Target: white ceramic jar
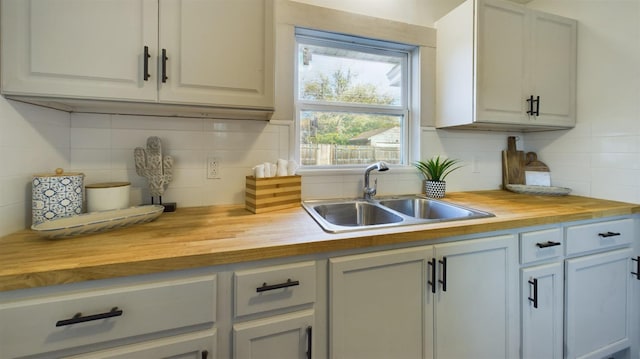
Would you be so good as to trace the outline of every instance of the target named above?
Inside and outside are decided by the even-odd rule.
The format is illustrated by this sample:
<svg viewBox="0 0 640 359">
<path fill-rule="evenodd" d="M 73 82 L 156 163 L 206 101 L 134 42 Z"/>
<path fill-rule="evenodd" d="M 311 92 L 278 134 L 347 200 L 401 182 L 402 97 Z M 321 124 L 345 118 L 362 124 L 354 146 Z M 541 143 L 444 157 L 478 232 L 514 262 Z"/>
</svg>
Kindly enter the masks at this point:
<svg viewBox="0 0 640 359">
<path fill-rule="evenodd" d="M 108 182 L 106 183 L 97 183 L 89 185 L 86 185 L 87 212 L 92 212 L 110 210 L 128 208 L 130 200 L 130 182 Z"/>
</svg>

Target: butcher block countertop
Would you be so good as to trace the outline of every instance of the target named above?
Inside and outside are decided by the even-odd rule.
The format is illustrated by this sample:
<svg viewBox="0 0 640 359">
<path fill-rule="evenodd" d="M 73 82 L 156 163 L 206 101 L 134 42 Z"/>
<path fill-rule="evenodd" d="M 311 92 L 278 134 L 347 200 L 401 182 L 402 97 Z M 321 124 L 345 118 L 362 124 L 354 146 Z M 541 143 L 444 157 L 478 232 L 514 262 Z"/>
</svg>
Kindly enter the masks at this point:
<svg viewBox="0 0 640 359">
<path fill-rule="evenodd" d="M 91 280 L 285 257 L 418 241 L 539 225 L 640 213 L 640 205 L 574 196 L 555 197 L 526 195 L 497 190 L 470 192 L 448 193 L 445 200 L 454 203 L 494 213 L 496 217 L 332 234 L 324 232 L 302 207 L 261 214 L 253 214 L 240 206 L 224 206 L 181 208 L 172 213 L 165 213 L 153 222 L 97 234 L 63 239 L 47 239 L 30 230 L 25 230 L 0 238 L 0 291 L 53 285 Z"/>
</svg>

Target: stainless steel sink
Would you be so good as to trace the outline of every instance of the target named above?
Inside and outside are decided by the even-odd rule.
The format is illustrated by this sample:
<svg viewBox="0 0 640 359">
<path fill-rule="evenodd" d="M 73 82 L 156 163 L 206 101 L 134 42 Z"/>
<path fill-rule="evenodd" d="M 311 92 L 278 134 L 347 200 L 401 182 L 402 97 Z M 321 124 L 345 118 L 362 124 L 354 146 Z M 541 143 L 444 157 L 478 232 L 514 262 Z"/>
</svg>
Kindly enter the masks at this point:
<svg viewBox="0 0 640 359">
<path fill-rule="evenodd" d="M 357 230 L 400 226 L 489 217 L 494 214 L 416 195 L 408 195 L 406 196 L 383 197 L 369 200 L 357 199 L 307 200 L 302 202 L 303 207 L 325 231 L 333 233 Z"/>
<path fill-rule="evenodd" d="M 397 199 L 381 200 L 379 203 L 384 206 L 411 217 L 427 219 L 448 220 L 460 219 L 472 217 L 476 218 L 484 212 L 457 206 L 447 203 L 430 199 L 422 198 L 404 198 L 402 199 Z"/>
<path fill-rule="evenodd" d="M 364 226 L 377 225 L 402 222 L 403 220 L 401 217 L 380 207 L 365 201 L 350 201 L 350 202 L 319 205 L 313 207 L 316 213 L 328 222 L 334 225 L 347 226 Z"/>
</svg>

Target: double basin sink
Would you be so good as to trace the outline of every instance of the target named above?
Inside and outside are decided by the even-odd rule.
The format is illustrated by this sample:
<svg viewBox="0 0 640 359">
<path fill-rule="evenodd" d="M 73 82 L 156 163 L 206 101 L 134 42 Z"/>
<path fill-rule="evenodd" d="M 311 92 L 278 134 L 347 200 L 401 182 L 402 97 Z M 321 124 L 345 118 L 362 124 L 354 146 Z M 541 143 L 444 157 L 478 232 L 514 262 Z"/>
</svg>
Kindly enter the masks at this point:
<svg viewBox="0 0 640 359">
<path fill-rule="evenodd" d="M 494 215 L 490 213 L 416 195 L 408 195 L 406 196 L 383 197 L 369 200 L 359 199 L 313 200 L 306 200 L 301 203 L 303 207 L 325 231 L 334 233 L 357 230 L 443 222 L 448 221 L 493 217 Z"/>
</svg>

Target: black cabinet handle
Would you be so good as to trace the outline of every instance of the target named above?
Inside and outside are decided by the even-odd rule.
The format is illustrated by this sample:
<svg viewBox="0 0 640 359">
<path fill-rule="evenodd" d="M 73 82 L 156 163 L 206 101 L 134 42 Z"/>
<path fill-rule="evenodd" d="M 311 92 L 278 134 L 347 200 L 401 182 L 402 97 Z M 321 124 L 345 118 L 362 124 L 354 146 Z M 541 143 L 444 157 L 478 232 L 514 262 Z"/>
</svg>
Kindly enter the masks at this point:
<svg viewBox="0 0 640 359">
<path fill-rule="evenodd" d="M 123 315 L 123 311 L 118 309 L 118 307 L 113 307 L 109 312 L 92 315 L 84 316 L 80 312 L 74 315 L 72 318 L 56 322 L 56 327 L 64 326 L 86 322 L 104 319 L 121 316 Z"/>
<path fill-rule="evenodd" d="M 529 95 L 531 96 L 526 100 L 528 102 L 529 106 L 529 110 L 526 111 L 526 113 L 532 116 L 539 116 L 540 98 L 540 96 L 536 96 L 535 100 L 533 95 Z M 535 111 L 534 108 L 534 103 L 535 105 Z"/>
<path fill-rule="evenodd" d="M 149 73 L 149 58 L 151 57 L 149 53 L 149 49 L 148 46 L 144 46 L 143 63 L 143 77 L 144 81 L 148 81 L 151 75 Z"/>
<path fill-rule="evenodd" d="M 436 260 L 437 259 L 433 258 L 428 262 L 428 264 L 431 268 L 431 280 L 428 281 L 428 284 L 431 285 L 431 291 L 432 293 L 436 293 Z"/>
<path fill-rule="evenodd" d="M 609 232 L 604 233 L 600 233 L 598 234 L 599 236 L 604 238 L 608 237 L 619 236 L 621 235 L 621 233 L 613 232 L 607 231 Z"/>
<path fill-rule="evenodd" d="M 209 354 L 207 350 L 205 350 L 201 352 L 201 357 L 202 359 L 206 359 L 208 358 L 208 354 Z"/>
<path fill-rule="evenodd" d="M 540 248 L 545 248 L 549 247 L 558 246 L 562 244 L 559 242 L 548 241 L 546 242 L 540 243 L 536 243 L 536 247 L 537 246 Z"/>
<path fill-rule="evenodd" d="M 538 282 L 537 278 L 532 279 L 534 280 L 529 280 L 528 283 L 532 285 L 533 285 L 533 299 L 530 295 L 528 298 L 529 301 L 533 302 L 533 304 L 534 308 L 538 308 Z"/>
<path fill-rule="evenodd" d="M 166 83 L 166 81 L 168 78 L 166 74 L 167 74 L 166 66 L 168 58 L 166 55 L 166 49 L 162 49 L 161 54 L 162 52 L 161 58 L 162 56 L 162 61 L 161 65 L 162 69 L 162 74 L 161 79 L 162 83 Z"/>
<path fill-rule="evenodd" d="M 306 328 L 307 340 L 307 348 L 306 355 L 307 359 L 312 359 L 312 328 L 313 327 L 309 326 Z"/>
<path fill-rule="evenodd" d="M 438 282 L 442 284 L 442 291 L 446 292 L 447 278 L 446 279 L 447 265 L 447 259 L 448 258 L 444 257 L 439 262 L 442 266 L 442 280 L 438 280 Z"/>
<path fill-rule="evenodd" d="M 288 278 L 286 282 L 272 285 L 267 285 L 266 281 L 261 287 L 256 288 L 256 292 L 261 292 L 279 289 L 289 287 L 301 285 L 299 281 L 292 281 L 292 280 Z"/>
<path fill-rule="evenodd" d="M 637 280 L 640 280 L 640 256 L 636 257 L 638 258 L 631 258 L 631 260 L 637 262 L 636 271 L 637 272 L 631 272 L 631 274 L 635 275 Z"/>
</svg>

